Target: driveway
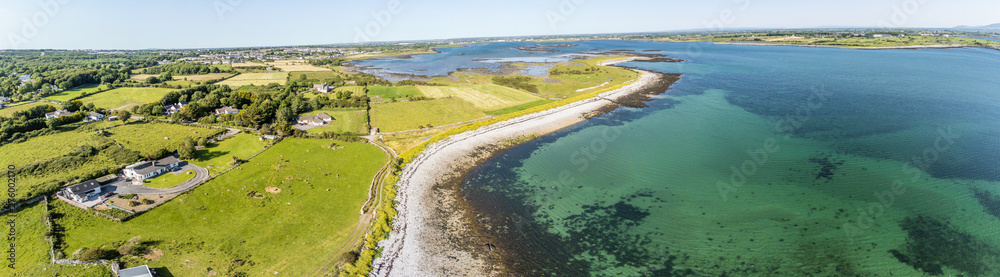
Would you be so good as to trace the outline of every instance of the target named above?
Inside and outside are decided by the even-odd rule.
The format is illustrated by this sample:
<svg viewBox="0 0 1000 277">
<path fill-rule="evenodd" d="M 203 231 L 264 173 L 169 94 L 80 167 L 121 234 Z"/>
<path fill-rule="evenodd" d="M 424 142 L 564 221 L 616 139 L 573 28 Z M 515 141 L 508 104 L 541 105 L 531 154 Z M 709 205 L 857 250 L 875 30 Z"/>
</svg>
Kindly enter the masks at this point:
<svg viewBox="0 0 1000 277">
<path fill-rule="evenodd" d="M 228 131 L 224 134 L 217 137 L 217 140 L 220 141 L 224 139 L 235 135 L 240 133 L 242 131 L 238 129 L 228 128 L 227 129 Z"/>
<path fill-rule="evenodd" d="M 191 164 L 187 162 L 183 162 L 183 166 L 176 172 L 183 172 L 187 170 L 191 170 L 195 172 L 196 176 L 189 180 L 175 187 L 164 189 L 160 189 L 152 188 L 140 185 L 134 185 L 130 182 L 120 181 L 110 184 L 109 188 L 119 194 L 136 194 L 140 195 L 157 194 L 171 194 L 184 192 L 206 181 L 210 176 L 207 169 Z M 173 172 L 165 173 L 166 174 L 173 174 Z"/>
</svg>

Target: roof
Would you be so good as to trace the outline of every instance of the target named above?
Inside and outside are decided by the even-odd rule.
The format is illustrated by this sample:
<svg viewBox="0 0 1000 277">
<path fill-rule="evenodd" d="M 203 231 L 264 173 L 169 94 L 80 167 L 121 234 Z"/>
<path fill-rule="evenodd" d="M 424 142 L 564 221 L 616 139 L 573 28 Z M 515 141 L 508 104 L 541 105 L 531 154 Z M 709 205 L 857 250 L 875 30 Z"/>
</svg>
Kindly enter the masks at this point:
<svg viewBox="0 0 1000 277">
<path fill-rule="evenodd" d="M 152 273 L 146 264 L 141 266 L 135 267 L 119 270 L 119 277 L 153 277 Z"/>
<path fill-rule="evenodd" d="M 137 174 L 141 175 L 145 175 L 149 173 L 157 171 L 175 163 L 179 163 L 181 161 L 175 156 L 177 155 L 173 155 L 156 161 L 140 163 L 139 165 L 130 166 Z"/>
<path fill-rule="evenodd" d="M 87 192 L 96 188 L 101 187 L 101 184 L 95 180 L 88 180 L 68 187 L 68 192 L 78 195 L 83 195 Z"/>
<path fill-rule="evenodd" d="M 324 112 L 323 113 L 317 114 L 316 117 L 320 119 L 325 121 L 328 120 L 332 120 L 332 117 L 328 114 Z"/>
<path fill-rule="evenodd" d="M 118 178 L 118 176 L 114 174 L 111 174 L 95 179 L 98 183 L 104 184 L 114 180 Z"/>
<path fill-rule="evenodd" d="M 222 108 L 216 109 L 217 114 L 218 113 L 233 113 L 238 112 L 238 109 L 231 107 L 227 106 Z"/>
<path fill-rule="evenodd" d="M 95 112 L 91 112 L 87 115 L 90 117 L 102 117 L 103 115 L 104 114 L 100 114 Z"/>
<path fill-rule="evenodd" d="M 63 116 L 70 115 L 74 114 L 66 110 L 56 110 L 58 111 L 51 112 L 44 114 L 48 117 L 49 116 L 54 116 L 58 117 Z"/>
</svg>

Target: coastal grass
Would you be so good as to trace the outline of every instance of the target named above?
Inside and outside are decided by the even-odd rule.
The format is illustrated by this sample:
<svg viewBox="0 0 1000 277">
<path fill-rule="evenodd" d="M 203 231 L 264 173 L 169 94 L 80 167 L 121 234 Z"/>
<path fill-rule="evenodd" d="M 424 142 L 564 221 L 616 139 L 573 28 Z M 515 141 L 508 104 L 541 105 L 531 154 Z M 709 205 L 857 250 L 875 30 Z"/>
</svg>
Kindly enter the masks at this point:
<svg viewBox="0 0 1000 277">
<path fill-rule="evenodd" d="M 45 99 L 62 102 L 66 102 L 71 100 L 82 96 L 91 94 L 98 91 L 107 89 L 107 86 L 94 84 L 96 85 L 89 85 L 83 86 L 68 90 L 61 91 L 58 93 L 50 95 L 45 97 Z"/>
<path fill-rule="evenodd" d="M 124 109 L 133 106 L 156 102 L 160 100 L 165 95 L 174 89 L 138 87 L 139 88 L 119 88 L 91 95 L 80 99 L 84 104 L 93 103 L 96 107 L 100 108 L 118 110 Z"/>
<path fill-rule="evenodd" d="M 68 254 L 80 248 L 108 246 L 138 236 L 149 242 L 149 247 L 164 254 L 156 260 L 136 259 L 127 261 L 123 267 L 147 264 L 151 267 L 167 267 L 174 276 L 264 276 L 314 276 L 326 274 L 335 268 L 342 253 L 358 246 L 348 240 L 360 222 L 359 210 L 368 197 L 370 182 L 386 160 L 385 154 L 376 147 L 365 143 L 350 143 L 331 140 L 287 138 L 233 170 L 134 219 L 120 223 L 96 217 L 80 209 L 61 203 L 55 204 L 56 212 L 64 214 L 54 222 L 65 230 L 65 247 L 58 250 Z M 280 189 L 278 193 L 266 192 L 268 186 Z"/>
<path fill-rule="evenodd" d="M 446 131 L 442 129 L 431 129 L 391 135 L 385 135 L 383 141 L 385 145 L 393 149 L 397 153 L 401 153 L 416 146 L 438 134 Z"/>
<path fill-rule="evenodd" d="M 368 86 L 368 95 L 373 98 L 379 98 L 383 100 L 387 99 L 396 98 L 403 98 L 419 96 L 424 96 L 418 88 L 414 86 Z"/>
<path fill-rule="evenodd" d="M 435 98 L 456 97 L 464 100 L 472 104 L 483 111 L 492 111 L 543 100 L 543 98 L 516 89 L 490 84 L 482 85 L 452 86 L 421 86 L 417 87 L 424 96 Z"/>
<path fill-rule="evenodd" d="M 222 85 L 227 85 L 231 87 L 240 87 L 248 85 L 262 86 L 274 83 L 281 85 L 283 85 L 287 82 L 288 72 L 272 72 L 270 73 L 243 73 L 218 83 Z"/>
<path fill-rule="evenodd" d="M 486 84 L 491 84 L 494 76 L 478 74 L 474 74 L 463 72 L 455 72 L 446 77 L 442 77 L 436 78 L 430 81 L 430 83 L 438 84 L 443 85 L 463 85 Z"/>
<path fill-rule="evenodd" d="M 569 98 L 595 91 L 608 91 L 604 89 L 610 87 L 614 87 L 631 81 L 639 76 L 638 72 L 622 68 L 606 66 L 597 66 L 601 62 L 611 60 L 625 58 L 623 57 L 591 57 L 593 58 L 571 61 L 578 64 L 563 64 L 553 67 L 552 71 L 560 71 L 564 72 L 571 71 L 581 72 L 583 74 L 564 74 L 554 75 L 550 73 L 549 78 L 559 81 L 557 82 L 546 82 L 536 79 L 535 83 L 539 89 L 541 95 L 551 98 Z M 585 71 L 594 68 L 599 69 L 595 71 Z"/>
<path fill-rule="evenodd" d="M 264 149 L 268 144 L 255 136 L 241 133 L 233 136 L 202 149 L 195 152 L 194 158 L 188 162 L 207 169 L 210 174 L 215 174 L 223 171 L 233 166 L 233 156 L 242 159 L 247 159 L 252 155 Z"/>
<path fill-rule="evenodd" d="M 428 127 L 440 126 L 472 120 L 486 116 L 484 112 L 470 103 L 458 98 L 444 98 L 432 100 L 373 104 L 371 110 L 371 125 L 380 129 L 380 132 L 393 132 L 420 129 Z"/>
<path fill-rule="evenodd" d="M 17 112 L 24 111 L 28 110 L 34 107 L 47 105 L 55 107 L 55 105 L 47 102 L 29 102 L 31 103 L 26 103 L 13 106 L 5 107 L 7 108 L 0 109 L 0 116 L 10 116 Z"/>
<path fill-rule="evenodd" d="M 143 180 L 143 185 L 148 187 L 162 189 L 170 188 L 175 187 L 186 181 L 193 179 L 196 173 L 191 170 L 186 170 L 182 172 L 169 172 L 150 179 Z"/>
<path fill-rule="evenodd" d="M 333 118 L 332 122 L 328 126 L 313 128 L 306 131 L 309 133 L 314 133 L 331 132 L 342 133 L 346 132 L 362 134 L 368 134 L 368 127 L 367 112 L 363 110 L 326 109 L 322 110 L 316 110 L 302 115 L 309 116 L 325 112 Z"/>
<path fill-rule="evenodd" d="M 53 264 L 50 261 L 49 244 L 46 240 L 46 233 L 48 233 L 46 208 L 44 202 L 39 202 L 27 206 L 20 210 L 4 216 L 14 220 L 15 227 L 7 229 L 13 232 L 12 236 L 5 236 L 7 246 L 14 245 L 14 263 L 7 258 L 0 260 L 0 276 L 77 276 L 114 277 L 109 267 L 98 265 L 77 266 Z M 5 247 L 5 251 L 11 248 Z"/>
<path fill-rule="evenodd" d="M 187 138 L 196 139 L 213 137 L 225 130 L 205 128 L 163 123 L 133 123 L 110 129 L 108 137 L 117 142 L 124 147 L 138 152 L 143 156 L 148 156 L 153 155 L 163 150 L 169 152 L 176 152 Z"/>
<path fill-rule="evenodd" d="M 514 112 L 539 106 L 547 104 L 553 102 L 553 100 L 546 99 L 542 99 L 537 101 L 531 102 L 509 107 L 501 109 L 489 111 L 486 111 L 486 114 L 491 115 L 501 115 Z"/>
</svg>

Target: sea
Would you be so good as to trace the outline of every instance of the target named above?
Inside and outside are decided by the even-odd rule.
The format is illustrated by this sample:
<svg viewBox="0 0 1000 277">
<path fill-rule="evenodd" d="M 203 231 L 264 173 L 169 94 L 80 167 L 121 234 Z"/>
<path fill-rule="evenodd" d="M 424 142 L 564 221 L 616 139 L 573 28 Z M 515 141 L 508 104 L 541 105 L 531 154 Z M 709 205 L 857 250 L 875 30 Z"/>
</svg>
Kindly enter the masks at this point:
<svg viewBox="0 0 1000 277">
<path fill-rule="evenodd" d="M 471 170 L 461 182 L 460 194 L 469 204 L 477 225 L 503 255 L 494 259 L 514 275 L 533 276 L 1000 276 L 1000 51 L 982 48 L 866 50 L 834 48 L 627 41 L 588 41 L 569 43 L 489 43 L 439 49 L 440 53 L 357 63 L 367 72 L 388 77 L 395 73 L 440 77 L 465 67 L 495 70 L 505 61 L 529 64 L 530 75 L 541 76 L 553 64 L 595 54 L 620 53 L 662 54 L 684 62 L 630 62 L 623 65 L 656 72 L 682 74 L 681 80 L 641 108 L 622 108 L 501 152 Z"/>
</svg>

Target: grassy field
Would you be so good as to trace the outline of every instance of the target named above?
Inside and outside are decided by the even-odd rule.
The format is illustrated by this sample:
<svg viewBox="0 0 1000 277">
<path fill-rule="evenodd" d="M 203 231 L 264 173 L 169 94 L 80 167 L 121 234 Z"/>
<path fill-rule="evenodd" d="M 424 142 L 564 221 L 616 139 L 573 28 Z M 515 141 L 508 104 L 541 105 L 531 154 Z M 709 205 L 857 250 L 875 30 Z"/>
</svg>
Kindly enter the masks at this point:
<svg viewBox="0 0 1000 277">
<path fill-rule="evenodd" d="M 137 151 L 144 156 L 153 154 L 157 152 L 161 149 L 165 149 L 169 152 L 174 152 L 180 147 L 186 138 L 191 138 L 196 140 L 203 137 L 209 137 L 221 130 L 164 123 L 134 123 L 114 128 L 109 130 L 111 134 L 109 137 L 128 149 Z"/>
<path fill-rule="evenodd" d="M 638 73 L 627 69 L 614 67 L 597 66 L 597 64 L 603 61 L 618 59 L 623 57 L 602 57 L 604 56 L 573 61 L 574 64 L 564 64 L 556 66 L 551 70 L 568 71 L 576 70 L 582 72 L 586 69 L 596 67 L 600 70 L 587 72 L 584 74 L 573 74 L 551 75 L 549 77 L 559 82 L 556 83 L 552 82 L 546 82 L 536 78 L 535 83 L 539 89 L 541 95 L 550 98 L 569 98 L 575 96 L 584 94 L 604 88 L 609 87 L 614 87 L 632 80 L 638 77 Z M 582 91 L 577 90 L 587 89 Z"/>
<path fill-rule="evenodd" d="M 432 129 L 423 131 L 385 136 L 384 139 L 385 145 L 390 147 L 398 153 L 402 153 L 409 149 L 418 145 L 428 138 L 443 132 L 446 130 Z"/>
<path fill-rule="evenodd" d="M 10 215 L 10 217 L 15 219 L 16 226 L 14 230 L 14 241 L 8 241 L 5 235 L 5 251 L 9 249 L 10 244 L 15 245 L 16 262 L 12 267 L 9 260 L 5 258 L 0 261 L 0 276 L 106 276 L 110 277 L 114 276 L 109 268 L 105 266 L 81 266 L 55 265 L 50 263 L 49 250 L 49 243 L 43 239 L 48 229 L 43 219 L 45 210 L 44 203 L 38 202 Z"/>
<path fill-rule="evenodd" d="M 47 99 L 61 102 L 65 102 L 75 98 L 79 97 L 84 94 L 90 94 L 96 91 L 100 90 L 107 89 L 107 87 L 103 85 L 88 85 L 69 90 L 65 90 L 55 94 L 44 97 Z"/>
<path fill-rule="evenodd" d="M 362 96 L 366 95 L 365 88 L 366 87 L 358 86 L 345 86 L 343 87 L 338 87 L 334 89 L 334 92 L 350 92 L 355 96 Z"/>
<path fill-rule="evenodd" d="M 261 86 L 275 83 L 283 85 L 287 82 L 288 72 L 278 72 L 276 73 L 244 73 L 218 83 L 224 85 L 228 85 L 232 87 L 239 87 L 247 85 L 254 85 Z"/>
<path fill-rule="evenodd" d="M 430 81 L 432 83 L 446 85 L 462 85 L 485 84 L 490 84 L 493 82 L 491 80 L 494 76 L 476 74 L 472 74 L 463 72 L 456 72 L 447 77 L 442 77 L 436 78 Z"/>
<path fill-rule="evenodd" d="M 119 88 L 92 95 L 80 99 L 84 104 L 93 102 L 95 106 L 101 108 L 118 110 L 128 108 L 132 106 L 156 102 L 173 89 L 157 88 Z"/>
<path fill-rule="evenodd" d="M 233 63 L 230 65 L 234 68 L 243 67 L 250 67 L 263 66 L 265 67 L 269 65 L 262 63 L 248 62 L 246 63 Z"/>
<path fill-rule="evenodd" d="M 348 74 L 334 71 L 314 71 L 312 72 L 291 72 L 289 80 L 301 80 L 302 76 L 305 76 L 305 80 L 316 82 L 322 82 L 323 80 L 330 79 L 337 77 L 344 77 Z"/>
<path fill-rule="evenodd" d="M 419 129 L 424 125 L 439 126 L 472 120 L 486 116 L 484 112 L 470 103 L 458 98 L 447 98 L 426 101 L 404 102 L 373 104 L 371 111 L 371 125 L 380 129 L 380 132 L 392 132 Z"/>
<path fill-rule="evenodd" d="M 187 170 L 182 172 L 169 172 L 156 177 L 151 179 L 144 180 L 142 185 L 153 188 L 158 188 L 163 189 L 175 187 L 186 181 L 190 180 L 195 177 L 195 173 L 191 170 Z"/>
<path fill-rule="evenodd" d="M 490 85 L 450 86 L 420 86 L 418 88 L 423 95 L 434 98 L 453 97 L 460 98 L 472 104 L 483 111 L 488 111 L 497 110 L 538 101 L 543 99 L 529 93 L 514 89 L 490 84 Z"/>
<path fill-rule="evenodd" d="M 237 134 L 213 145 L 195 152 L 195 159 L 191 160 L 191 163 L 207 169 L 212 174 L 218 173 L 231 167 L 234 156 L 244 160 L 253 154 L 262 150 L 266 143 L 260 140 L 255 136 L 247 134 Z"/>
<path fill-rule="evenodd" d="M 82 247 L 108 246 L 137 235 L 150 242 L 150 247 L 164 253 L 156 260 L 130 259 L 122 267 L 147 264 L 151 267 L 165 267 L 175 276 L 320 276 L 334 269 L 342 254 L 356 246 L 349 238 L 359 222 L 359 209 L 365 201 L 371 180 L 386 160 L 385 155 L 376 147 L 369 144 L 288 138 L 233 171 L 223 175 L 136 218 L 123 223 L 111 222 L 62 203 L 57 204 L 55 211 L 63 215 L 55 223 L 65 229 L 66 254 Z M 268 186 L 280 189 L 278 193 L 267 192 Z M 335 142 L 338 148 L 328 148 Z"/>
<path fill-rule="evenodd" d="M 365 110 L 341 110 L 331 109 L 329 110 L 319 110 L 304 114 L 305 115 L 314 115 L 325 112 L 331 116 L 333 120 L 329 126 L 310 129 L 306 132 L 312 133 L 329 132 L 348 132 L 366 134 L 368 133 L 368 124 Z"/>
<path fill-rule="evenodd" d="M 420 91 L 420 90 L 413 86 L 401 86 L 397 87 L 379 86 L 369 86 L 368 89 L 368 95 L 373 98 L 377 97 L 382 99 L 387 100 L 391 98 L 403 98 L 417 96 L 424 96 Z"/>
<path fill-rule="evenodd" d="M 267 64 L 284 71 L 289 72 L 296 71 L 301 72 L 324 71 L 332 71 L 327 68 L 318 67 L 308 64 L 307 61 L 301 60 L 281 60 L 279 61 L 270 62 Z"/>
<path fill-rule="evenodd" d="M 56 106 L 52 104 L 47 102 L 30 102 L 32 103 L 27 103 L 9 107 L 3 108 L 5 109 L 0 109 L 0 116 L 9 116 L 16 112 L 28 110 L 32 108 L 38 106 L 47 105 Z"/>
</svg>

